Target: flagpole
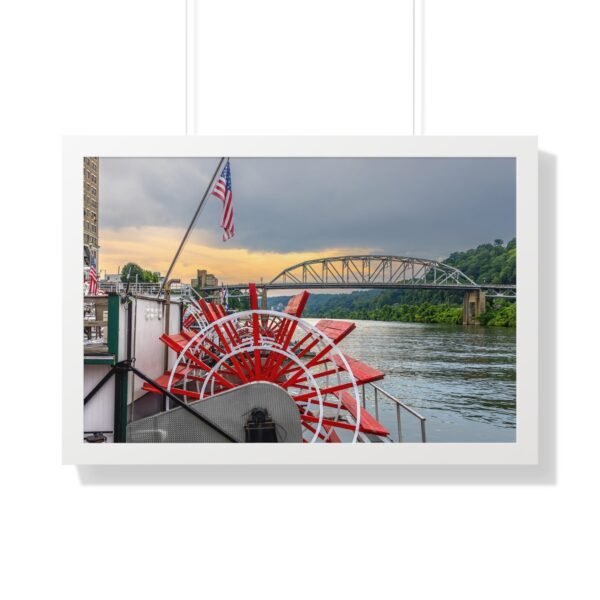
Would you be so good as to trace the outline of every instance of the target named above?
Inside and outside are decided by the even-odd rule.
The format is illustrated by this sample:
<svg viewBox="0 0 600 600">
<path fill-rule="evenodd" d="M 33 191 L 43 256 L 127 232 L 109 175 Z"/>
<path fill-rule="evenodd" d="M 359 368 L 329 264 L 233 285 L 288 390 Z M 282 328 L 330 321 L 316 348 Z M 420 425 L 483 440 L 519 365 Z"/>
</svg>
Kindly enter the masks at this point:
<svg viewBox="0 0 600 600">
<path fill-rule="evenodd" d="M 219 162 L 215 171 L 207 187 L 196 211 L 184 236 L 169 268 L 161 284 L 158 296 L 160 297 L 164 290 L 165 285 L 169 280 L 170 275 L 175 264 L 183 248 L 199 214 L 212 188 L 215 179 L 220 172 L 223 164 L 226 158 L 222 157 Z"/>
</svg>

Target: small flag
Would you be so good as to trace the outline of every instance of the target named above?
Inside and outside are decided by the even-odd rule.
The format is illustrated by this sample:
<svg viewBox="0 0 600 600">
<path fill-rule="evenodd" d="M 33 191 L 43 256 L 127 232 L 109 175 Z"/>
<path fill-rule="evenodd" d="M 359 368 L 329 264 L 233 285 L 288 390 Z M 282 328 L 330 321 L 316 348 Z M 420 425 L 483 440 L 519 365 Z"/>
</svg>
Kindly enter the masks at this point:
<svg viewBox="0 0 600 600">
<path fill-rule="evenodd" d="M 222 283 L 222 287 L 219 294 L 220 298 L 221 305 L 225 307 L 226 310 L 228 310 L 228 288 L 226 288 Z"/>
<path fill-rule="evenodd" d="M 223 212 L 222 216 L 221 227 L 224 231 L 223 236 L 223 242 L 233 238 L 234 232 L 231 177 L 230 162 L 228 160 L 211 194 L 222 200 L 223 206 Z"/>
<path fill-rule="evenodd" d="M 90 266 L 89 275 L 89 295 L 98 295 L 98 283 L 94 257 L 92 257 Z"/>
</svg>

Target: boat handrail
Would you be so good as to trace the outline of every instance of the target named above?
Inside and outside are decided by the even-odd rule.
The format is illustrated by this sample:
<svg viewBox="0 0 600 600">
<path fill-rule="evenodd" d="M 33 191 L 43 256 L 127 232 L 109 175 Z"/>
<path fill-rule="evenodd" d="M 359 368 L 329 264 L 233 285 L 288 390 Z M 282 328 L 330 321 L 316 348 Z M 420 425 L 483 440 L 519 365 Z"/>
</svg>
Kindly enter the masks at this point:
<svg viewBox="0 0 600 600">
<path fill-rule="evenodd" d="M 402 442 L 402 429 L 401 410 L 404 410 L 416 418 L 420 421 L 421 442 L 426 443 L 426 417 L 421 414 L 390 393 L 374 383 L 367 383 L 362 386 L 362 399 L 363 407 L 366 407 L 366 399 L 365 386 L 368 385 L 374 389 L 374 395 L 375 417 L 379 421 L 379 394 L 390 400 L 395 404 L 396 410 L 396 421 L 398 438 L 398 442 Z"/>
</svg>

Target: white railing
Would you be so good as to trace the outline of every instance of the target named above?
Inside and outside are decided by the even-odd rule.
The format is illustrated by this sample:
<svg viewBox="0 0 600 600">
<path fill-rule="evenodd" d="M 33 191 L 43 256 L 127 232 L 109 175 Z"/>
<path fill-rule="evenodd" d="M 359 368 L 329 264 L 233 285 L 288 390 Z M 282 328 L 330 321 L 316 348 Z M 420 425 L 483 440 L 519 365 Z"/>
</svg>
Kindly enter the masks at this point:
<svg viewBox="0 0 600 600">
<path fill-rule="evenodd" d="M 392 403 L 395 408 L 396 414 L 397 442 L 403 442 L 402 421 L 402 411 L 404 411 L 413 417 L 419 420 L 421 440 L 424 444 L 427 440 L 426 435 L 426 417 L 425 417 L 385 390 L 374 383 L 369 383 L 362 386 L 362 404 L 365 409 L 367 408 L 367 396 L 365 388 L 367 386 L 373 389 L 373 395 L 372 402 L 374 406 L 375 418 L 379 422 L 379 409 L 380 395 L 384 398 L 383 402 L 387 401 Z"/>
<path fill-rule="evenodd" d="M 100 281 L 99 283 L 101 290 L 107 293 L 112 292 L 123 293 L 128 289 L 129 293 L 147 296 L 159 296 L 161 285 L 158 283 L 129 283 L 129 289 L 127 283 L 123 282 L 110 282 Z M 192 293 L 191 285 L 187 284 L 173 284 L 171 287 L 171 296 L 177 296 L 190 297 Z"/>
</svg>

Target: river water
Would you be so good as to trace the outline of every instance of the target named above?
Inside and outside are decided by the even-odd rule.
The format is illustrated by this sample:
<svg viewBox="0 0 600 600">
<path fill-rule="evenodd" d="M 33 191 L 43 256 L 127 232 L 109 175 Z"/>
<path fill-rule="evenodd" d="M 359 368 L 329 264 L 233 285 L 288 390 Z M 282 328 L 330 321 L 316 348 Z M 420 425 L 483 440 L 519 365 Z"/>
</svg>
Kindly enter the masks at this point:
<svg viewBox="0 0 600 600">
<path fill-rule="evenodd" d="M 387 377 L 377 384 L 410 406 L 427 418 L 426 430 L 428 442 L 514 442 L 516 429 L 516 333 L 514 329 L 488 327 L 366 321 L 356 321 L 357 328 L 339 345 L 345 353 L 385 372 Z M 418 420 L 402 412 L 402 426 L 404 441 L 421 441 Z M 379 402 L 379 420 L 396 436 L 396 411 L 390 403 Z M 366 407 L 372 412 L 374 408 L 371 398 Z"/>
</svg>

